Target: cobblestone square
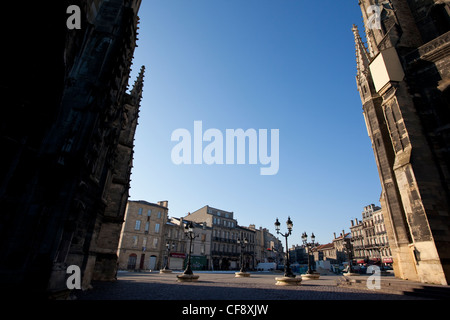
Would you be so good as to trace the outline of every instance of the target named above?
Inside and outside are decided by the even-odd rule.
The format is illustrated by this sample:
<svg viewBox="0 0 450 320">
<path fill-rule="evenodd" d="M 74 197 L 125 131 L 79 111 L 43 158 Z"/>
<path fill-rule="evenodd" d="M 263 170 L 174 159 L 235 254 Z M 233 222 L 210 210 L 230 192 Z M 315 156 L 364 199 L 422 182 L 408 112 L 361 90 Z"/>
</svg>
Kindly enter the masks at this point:
<svg viewBox="0 0 450 320">
<path fill-rule="evenodd" d="M 323 275 L 317 280 L 303 280 L 299 286 L 276 286 L 275 278 L 281 275 L 277 273 L 253 273 L 247 278 L 236 278 L 234 272 L 215 273 L 211 272 L 194 272 L 201 277 L 197 282 L 179 283 L 176 277 L 182 272 L 175 272 L 164 274 L 157 272 L 119 272 L 117 282 L 94 282 L 91 290 L 75 292 L 76 299 L 81 300 L 274 300 L 278 301 L 287 300 L 415 300 L 419 298 L 395 294 L 388 294 L 371 290 L 367 290 L 336 286 L 342 276 L 334 275 Z"/>
</svg>

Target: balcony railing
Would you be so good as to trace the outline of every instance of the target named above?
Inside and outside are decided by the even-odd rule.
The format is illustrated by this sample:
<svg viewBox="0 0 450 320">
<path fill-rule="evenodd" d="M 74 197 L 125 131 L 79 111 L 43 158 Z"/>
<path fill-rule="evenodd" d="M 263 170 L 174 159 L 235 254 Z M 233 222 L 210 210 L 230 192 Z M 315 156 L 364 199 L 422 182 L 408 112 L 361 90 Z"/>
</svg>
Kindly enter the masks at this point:
<svg viewBox="0 0 450 320">
<path fill-rule="evenodd" d="M 218 237 L 213 237 L 213 241 L 221 242 L 230 243 L 235 243 L 233 244 L 237 243 L 237 241 L 233 239 L 229 239 Z"/>
<path fill-rule="evenodd" d="M 212 250 L 211 255 L 221 256 L 236 257 L 240 256 L 240 253 L 233 252 L 217 251 L 213 251 Z"/>
</svg>

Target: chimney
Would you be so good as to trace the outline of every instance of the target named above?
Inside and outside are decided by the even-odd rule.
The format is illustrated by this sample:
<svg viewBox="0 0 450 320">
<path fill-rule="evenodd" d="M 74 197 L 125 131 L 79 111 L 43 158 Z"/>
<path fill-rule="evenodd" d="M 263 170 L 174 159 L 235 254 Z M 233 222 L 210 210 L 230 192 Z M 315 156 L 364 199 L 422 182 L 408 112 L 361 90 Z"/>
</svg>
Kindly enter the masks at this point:
<svg viewBox="0 0 450 320">
<path fill-rule="evenodd" d="M 168 201 L 158 201 L 157 204 L 166 208 L 168 208 Z"/>
<path fill-rule="evenodd" d="M 336 239 L 336 233 L 334 231 L 333 235 L 334 233 L 334 239 Z"/>
<path fill-rule="evenodd" d="M 354 220 L 351 220 L 351 225 L 353 228 L 354 224 Z"/>
</svg>

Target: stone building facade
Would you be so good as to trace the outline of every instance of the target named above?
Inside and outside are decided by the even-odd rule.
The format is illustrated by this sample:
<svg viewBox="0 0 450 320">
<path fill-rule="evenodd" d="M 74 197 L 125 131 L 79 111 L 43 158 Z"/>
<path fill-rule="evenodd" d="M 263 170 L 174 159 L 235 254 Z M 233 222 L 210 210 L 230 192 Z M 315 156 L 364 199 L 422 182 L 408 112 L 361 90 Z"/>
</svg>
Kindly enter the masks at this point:
<svg viewBox="0 0 450 320">
<path fill-rule="evenodd" d="M 166 267 L 172 270 L 181 270 L 185 269 L 189 252 L 190 241 L 185 232 L 187 223 L 193 222 L 195 237 L 192 242 L 191 265 L 192 270 L 237 270 L 241 268 L 241 247 L 237 240 L 245 239 L 249 240 L 243 251 L 245 267 L 251 270 L 255 269 L 259 262 L 270 262 L 283 263 L 284 255 L 280 240 L 275 237 L 265 228 L 255 229 L 254 224 L 249 227 L 238 226 L 232 212 L 221 210 L 207 206 L 187 215 L 183 218 L 167 217 L 168 210 L 166 201 L 155 203 L 141 200 L 137 201 L 128 201 L 125 219 L 120 237 L 119 246 L 117 252 L 119 259 L 118 269 L 126 270 L 146 271 L 160 269 Z M 259 257 L 257 251 L 263 251 Z"/>
<path fill-rule="evenodd" d="M 205 222 L 201 223 L 193 222 L 194 229 L 193 229 L 195 237 L 192 241 L 191 264 L 192 270 L 210 270 L 212 263 L 211 249 L 212 241 L 212 232 L 213 228 L 206 223 Z M 189 237 L 185 236 L 186 242 L 186 254 L 190 253 L 189 252 Z M 187 220 L 182 220 L 185 226 L 188 222 Z"/>
<path fill-rule="evenodd" d="M 389 240 L 387 234 L 386 227 L 384 223 L 384 216 L 381 208 L 372 204 L 371 205 L 365 206 L 362 215 L 362 220 L 351 220 L 351 237 L 353 252 L 354 262 L 358 264 L 366 263 L 377 264 L 392 264 L 392 253 L 389 244 Z"/>
<path fill-rule="evenodd" d="M 278 237 L 271 233 L 268 229 L 259 227 L 263 236 L 262 240 L 263 240 L 260 244 L 263 248 L 263 260 L 260 262 L 268 262 L 283 263 L 285 257 L 283 243 Z"/>
<path fill-rule="evenodd" d="M 120 240 L 117 252 L 118 256 L 119 269 L 126 270 L 155 270 L 163 267 L 166 246 L 164 240 L 164 228 L 167 222 L 168 212 L 168 201 L 161 201 L 156 204 L 141 200 L 137 201 L 128 201 L 125 218 L 120 235 Z"/>
<path fill-rule="evenodd" d="M 337 258 L 337 253 L 333 242 L 322 245 L 320 245 L 314 248 L 313 253 L 315 262 L 316 261 L 321 261 L 321 260 L 330 262 L 330 264 L 336 264 L 338 263 Z"/>
<path fill-rule="evenodd" d="M 351 233 L 346 233 L 343 229 L 342 232 L 337 237 L 335 232 L 334 235 L 334 239 L 332 240 L 333 246 L 333 250 L 329 251 L 329 257 L 330 259 L 334 259 L 334 263 L 341 264 L 348 261 L 349 260 L 349 256 L 348 252 L 346 248 L 348 248 L 348 245 L 351 241 Z"/>
<path fill-rule="evenodd" d="M 67 295 L 66 277 L 68 265 L 77 265 L 81 269 L 82 288 L 87 288 L 92 279 L 111 280 L 115 278 L 117 262 L 116 252 L 127 199 L 132 164 L 133 142 L 143 88 L 144 68 L 129 93 L 127 88 L 137 37 L 140 0 L 76 0 L 72 1 L 17 3 L 2 8 L 2 22 L 9 21 L 4 15 L 16 16 L 12 12 L 20 12 L 20 23 L 13 21 L 14 29 L 3 39 L 13 48 L 8 53 L 0 87 L 6 108 L 2 112 L 0 138 L 3 146 L 0 179 L 0 197 L 2 212 L 0 223 L 0 280 L 2 288 L 43 297 Z M 81 10 L 81 29 L 68 30 L 66 23 L 68 5 L 77 5 Z M 2 30 L 12 29 L 3 25 Z"/>
<path fill-rule="evenodd" d="M 366 257 L 367 259 L 365 248 L 365 234 L 363 224 L 363 222 L 357 218 L 353 219 L 355 220 L 351 220 L 351 224 L 350 228 L 353 250 L 354 259 L 356 264 L 362 264 L 367 262 Z"/>
<path fill-rule="evenodd" d="M 375 235 L 374 242 L 372 248 L 371 256 L 375 259 L 372 260 L 379 261 L 383 265 L 390 265 L 393 263 L 392 254 L 389 243 L 389 239 L 387 235 L 386 227 L 384 221 L 384 216 L 381 208 L 378 210 L 374 211 L 372 216 L 373 218 L 374 231 Z"/>
<path fill-rule="evenodd" d="M 189 247 L 191 244 L 191 270 L 211 270 L 211 250 L 212 228 L 202 221 L 202 223 L 192 222 L 193 230 L 195 237 L 190 245 L 190 239 L 186 234 L 186 226 L 190 221 L 180 218 L 175 218 L 171 217 L 166 225 L 166 229 L 164 233 L 165 237 L 165 243 L 171 245 L 171 250 L 169 256 L 169 268 L 171 269 L 178 270 L 185 269 L 190 248 Z"/>
<path fill-rule="evenodd" d="M 236 269 L 239 263 L 240 253 L 237 243 L 240 231 L 238 228 L 237 220 L 234 219 L 234 213 L 227 211 L 211 207 L 207 205 L 191 213 L 190 213 L 182 219 L 199 223 L 205 223 L 212 228 L 211 255 L 213 270 L 229 270 Z"/>
<path fill-rule="evenodd" d="M 289 255 L 290 263 L 307 264 L 308 262 L 308 248 L 304 245 L 292 245 L 292 246 L 289 250 Z M 311 250 L 314 251 L 316 250 Z"/>
<path fill-rule="evenodd" d="M 184 267 L 184 262 L 187 256 L 186 251 L 187 249 L 185 233 L 185 225 L 181 219 L 170 217 L 165 225 L 164 236 L 164 240 L 166 248 L 165 256 L 165 260 L 167 260 L 167 267 L 172 270 L 182 270 Z M 166 263 L 164 260 L 164 264 Z"/>
<path fill-rule="evenodd" d="M 255 251 L 254 249 L 255 266 L 259 263 L 275 262 L 277 263 L 284 260 L 284 258 L 282 242 L 267 229 L 262 227 L 256 228 L 255 224 L 250 224 L 248 228 L 255 231 Z"/>
<path fill-rule="evenodd" d="M 356 80 L 363 107 L 363 113 L 379 173 L 382 189 L 380 202 L 393 256 L 395 273 L 399 278 L 438 284 L 448 284 L 450 279 L 450 138 L 450 35 L 449 2 L 439 0 L 388 0 L 384 1 L 358 0 L 363 16 L 367 45 L 362 41 L 357 26 L 353 27 L 356 46 L 357 71 Z"/>
<path fill-rule="evenodd" d="M 239 253 L 243 255 L 244 262 L 246 270 L 251 270 L 255 269 L 257 263 L 256 262 L 255 252 L 256 248 L 256 231 L 251 228 L 240 226 L 237 227 L 239 233 L 238 234 L 238 240 L 242 242 L 246 238 L 248 242 L 243 249 L 241 248 L 238 242 Z M 239 261 L 237 268 L 241 268 L 241 262 Z"/>
</svg>

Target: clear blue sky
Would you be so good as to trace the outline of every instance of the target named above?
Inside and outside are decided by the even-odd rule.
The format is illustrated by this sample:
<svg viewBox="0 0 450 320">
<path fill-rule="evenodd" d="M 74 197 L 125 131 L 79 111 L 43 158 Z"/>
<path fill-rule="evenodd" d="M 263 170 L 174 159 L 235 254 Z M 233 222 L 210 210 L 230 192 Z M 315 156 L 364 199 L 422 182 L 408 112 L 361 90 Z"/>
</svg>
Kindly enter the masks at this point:
<svg viewBox="0 0 450 320">
<path fill-rule="evenodd" d="M 293 220 L 294 228 L 289 245 L 301 243 L 301 232 L 314 232 L 319 243 L 330 243 L 334 232 L 349 231 L 350 219 L 360 218 L 363 207 L 371 203 L 378 205 L 381 189 L 371 144 L 365 126 L 360 98 L 355 83 L 356 67 L 352 24 L 362 25 L 361 13 L 357 1 L 251 0 L 144 0 L 140 10 L 140 31 L 130 83 L 134 80 L 142 64 L 146 66 L 144 92 L 135 143 L 134 165 L 129 199 L 153 201 L 169 200 L 169 216 L 181 217 L 206 205 L 233 212 L 240 225 L 256 224 L 275 232 L 273 223 L 278 216 L 284 230 L 288 215 Z M 171 159 L 171 150 L 177 143 L 170 140 L 173 130 L 184 128 L 192 133 L 195 120 L 202 120 L 204 130 L 215 127 L 225 135 L 225 129 L 279 129 L 279 173 L 271 176 L 260 175 L 260 164 L 228 165 L 175 165 Z"/>
</svg>

